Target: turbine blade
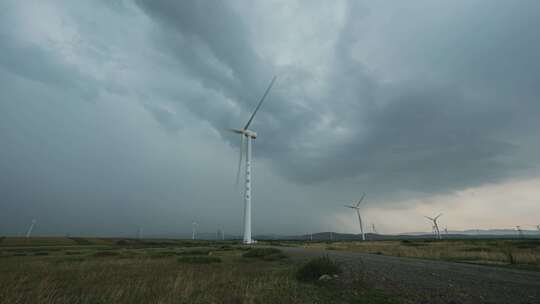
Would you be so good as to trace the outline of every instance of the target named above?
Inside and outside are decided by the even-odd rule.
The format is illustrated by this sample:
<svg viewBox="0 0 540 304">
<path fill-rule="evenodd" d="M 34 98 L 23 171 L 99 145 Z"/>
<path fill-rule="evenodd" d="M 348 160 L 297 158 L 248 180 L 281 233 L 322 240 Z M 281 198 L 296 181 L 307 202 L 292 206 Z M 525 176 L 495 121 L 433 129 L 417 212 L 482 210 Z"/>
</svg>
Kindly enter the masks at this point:
<svg viewBox="0 0 540 304">
<path fill-rule="evenodd" d="M 267 88 L 259 102 L 255 110 L 246 124 L 244 128 L 244 129 L 248 129 L 248 128 L 257 112 L 261 106 L 266 97 L 274 83 L 276 79 L 276 76 L 274 76 L 271 81 L 269 86 Z"/>
<path fill-rule="evenodd" d="M 227 128 L 225 129 L 223 129 L 230 132 L 239 134 L 243 134 L 242 130 L 239 129 Z"/>
<path fill-rule="evenodd" d="M 239 159 L 237 172 L 236 177 L 236 186 L 240 185 L 239 184 L 239 180 L 241 172 L 243 156 L 244 144 L 244 137 L 246 137 L 242 134 L 241 134 L 240 153 Z"/>
<path fill-rule="evenodd" d="M 355 209 L 356 209 L 356 207 L 349 205 L 344 205 L 344 207 Z"/>
<path fill-rule="evenodd" d="M 432 221 L 435 219 L 432 218 L 427 216 L 423 216 L 426 218 Z"/>
<path fill-rule="evenodd" d="M 361 198 L 357 204 L 356 207 L 358 207 L 361 203 L 365 197 L 366 196 L 366 192 L 365 194 L 364 192 Z"/>
</svg>

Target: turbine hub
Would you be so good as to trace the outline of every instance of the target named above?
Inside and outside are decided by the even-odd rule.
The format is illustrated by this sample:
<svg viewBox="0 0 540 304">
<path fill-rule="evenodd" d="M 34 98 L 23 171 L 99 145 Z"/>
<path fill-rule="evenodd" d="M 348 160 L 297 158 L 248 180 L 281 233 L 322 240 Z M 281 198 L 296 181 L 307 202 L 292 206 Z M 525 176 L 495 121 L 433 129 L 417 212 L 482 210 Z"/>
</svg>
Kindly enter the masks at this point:
<svg viewBox="0 0 540 304">
<path fill-rule="evenodd" d="M 245 135 L 251 138 L 255 139 L 257 137 L 257 133 L 253 131 L 245 129 L 246 130 L 242 130 L 244 135 Z"/>
</svg>

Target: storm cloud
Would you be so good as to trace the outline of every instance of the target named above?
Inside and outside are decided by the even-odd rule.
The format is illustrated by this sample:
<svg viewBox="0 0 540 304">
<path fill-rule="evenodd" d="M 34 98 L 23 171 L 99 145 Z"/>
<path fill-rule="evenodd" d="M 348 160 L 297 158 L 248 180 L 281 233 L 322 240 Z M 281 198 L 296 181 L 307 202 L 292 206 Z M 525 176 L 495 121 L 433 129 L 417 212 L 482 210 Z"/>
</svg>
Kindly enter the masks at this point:
<svg viewBox="0 0 540 304">
<path fill-rule="evenodd" d="M 189 223 L 196 218 L 211 230 L 223 225 L 238 233 L 241 221 L 241 201 L 233 183 L 240 140 L 224 130 L 243 126 L 273 75 L 278 80 L 251 127 L 259 134 L 254 146 L 255 166 L 254 221 L 255 231 L 285 233 L 330 228 L 336 204 L 356 198 L 364 190 L 379 207 L 390 208 L 403 203 L 538 176 L 540 145 L 535 131 L 540 127 L 540 4 L 536 1 L 471 0 L 398 2 L 394 1 L 278 1 L 125 1 L 114 2 L 98 1 L 92 3 L 7 1 L 0 4 L 0 136 L 3 148 L 0 153 L 0 199 L 3 211 L 0 226 L 8 233 L 18 232 L 30 218 L 41 217 L 49 228 L 43 233 L 59 233 L 72 229 L 81 233 L 122 233 L 139 225 L 156 234 L 189 230 Z M 300 225 L 297 217 L 307 218 Z"/>
</svg>

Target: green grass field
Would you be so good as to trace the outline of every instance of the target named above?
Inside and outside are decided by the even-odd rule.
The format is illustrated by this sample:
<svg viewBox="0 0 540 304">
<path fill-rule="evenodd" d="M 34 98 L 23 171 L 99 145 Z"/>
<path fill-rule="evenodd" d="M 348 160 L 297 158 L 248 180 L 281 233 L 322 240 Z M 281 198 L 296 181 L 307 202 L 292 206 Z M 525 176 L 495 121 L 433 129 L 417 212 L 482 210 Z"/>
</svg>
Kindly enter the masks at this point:
<svg viewBox="0 0 540 304">
<path fill-rule="evenodd" d="M 302 266 L 294 263 L 278 250 L 257 249 L 253 251 L 234 242 L 213 242 L 197 241 L 108 239 L 86 238 L 14 238 L 6 237 L 0 243 L 0 303 L 82 303 L 86 304 L 123 303 L 321 303 L 399 303 L 377 291 L 371 290 L 361 280 L 339 278 L 325 283 L 317 282 L 306 282 L 297 278 L 298 268 Z"/>
</svg>

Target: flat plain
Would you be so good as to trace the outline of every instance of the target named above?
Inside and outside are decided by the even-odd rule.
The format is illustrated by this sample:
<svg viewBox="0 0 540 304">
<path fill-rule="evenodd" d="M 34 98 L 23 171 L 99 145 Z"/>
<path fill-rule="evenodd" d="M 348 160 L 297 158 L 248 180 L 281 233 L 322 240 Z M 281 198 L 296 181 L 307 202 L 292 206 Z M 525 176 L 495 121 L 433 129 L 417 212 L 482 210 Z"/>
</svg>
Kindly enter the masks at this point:
<svg viewBox="0 0 540 304">
<path fill-rule="evenodd" d="M 289 258 L 278 249 L 246 247 L 234 241 L 224 242 L 169 240 L 144 240 L 101 238 L 8 238 L 0 239 L 0 303 L 78 303 L 91 304 L 122 303 L 400 303 L 358 280 L 346 280 L 340 277 L 327 282 L 305 282 L 297 278 L 296 273 L 303 263 Z"/>
<path fill-rule="evenodd" d="M 540 240 L 433 240 L 312 242 L 290 241 L 266 241 L 254 246 L 244 246 L 236 241 L 201 241 L 162 239 L 88 238 L 23 238 L 5 237 L 0 239 L 0 303 L 83 303 L 87 304 L 110 303 L 540 303 Z M 305 280 L 299 277 L 300 269 L 306 270 L 306 265 L 326 258 L 340 267 L 339 275 L 329 281 Z M 307 268 L 307 272 L 319 277 L 326 271 Z"/>
</svg>

